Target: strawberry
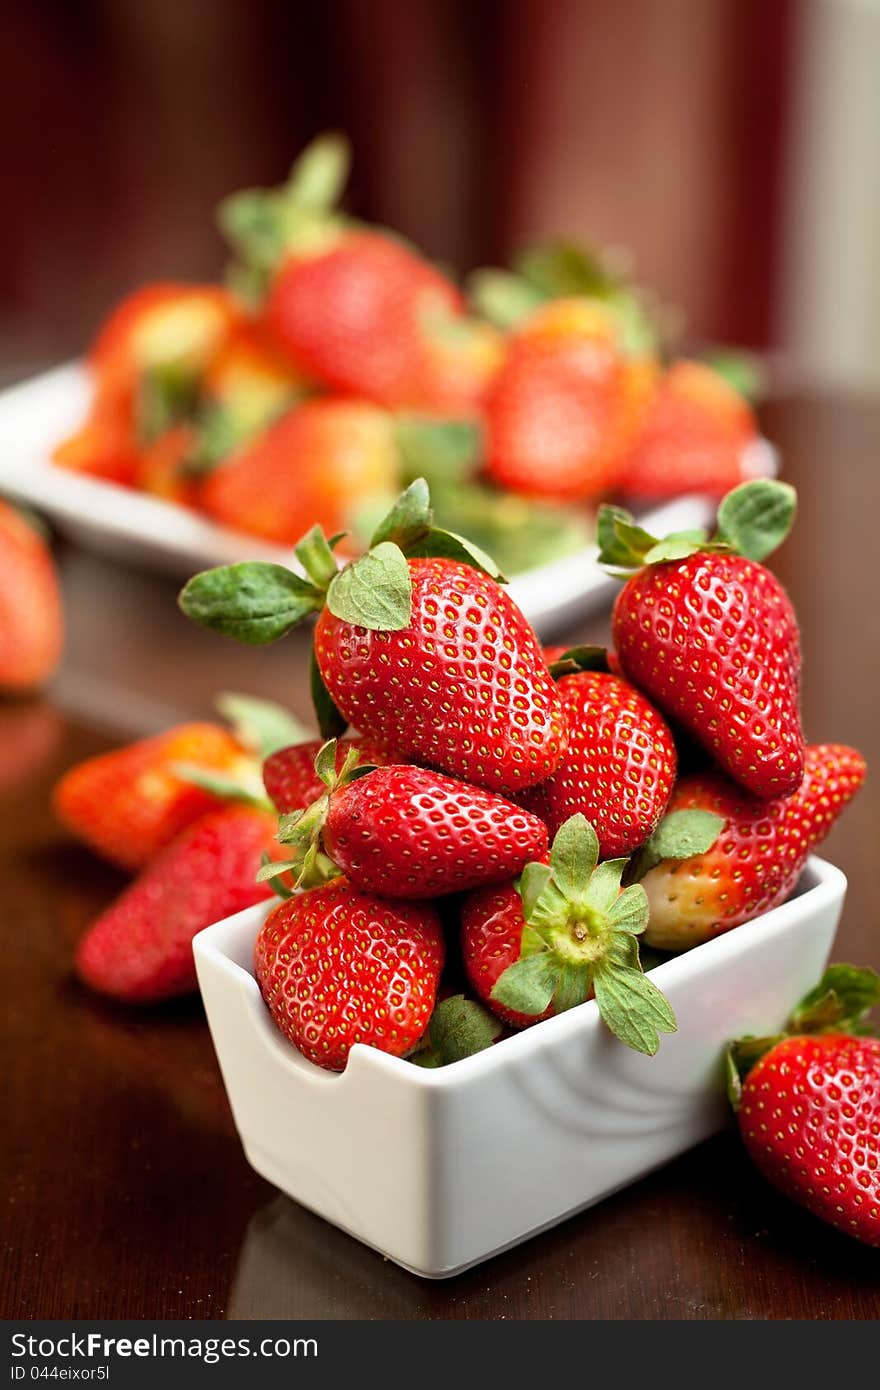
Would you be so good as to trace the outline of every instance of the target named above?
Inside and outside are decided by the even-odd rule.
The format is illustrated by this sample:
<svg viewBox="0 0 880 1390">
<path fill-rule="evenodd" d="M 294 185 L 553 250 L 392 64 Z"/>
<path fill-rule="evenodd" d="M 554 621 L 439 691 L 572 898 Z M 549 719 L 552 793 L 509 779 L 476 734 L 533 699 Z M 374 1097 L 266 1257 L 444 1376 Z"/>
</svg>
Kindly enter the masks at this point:
<svg viewBox="0 0 880 1390">
<path fill-rule="evenodd" d="M 291 867 L 306 865 L 319 848 L 353 884 L 365 891 L 391 898 L 423 899 L 466 890 L 517 875 L 530 859 L 542 856 L 547 850 L 547 829 L 538 818 L 494 794 L 427 769 L 406 765 L 390 765 L 361 773 L 358 750 L 351 749 L 338 773 L 338 748 L 332 739 L 320 752 L 314 765 L 326 788 L 322 797 L 307 810 L 282 818 L 280 841 L 298 846 L 306 859 L 292 862 Z M 271 866 L 268 871 L 281 872 L 280 866 Z"/>
<path fill-rule="evenodd" d="M 15 692 L 30 690 L 41 685 L 52 675 L 60 660 L 64 623 L 59 585 L 51 552 L 36 526 L 14 507 L 0 499 L 0 689 Z"/>
<path fill-rule="evenodd" d="M 755 417 L 747 401 L 718 373 L 703 363 L 680 359 L 669 368 L 652 399 L 620 481 L 620 490 L 641 499 L 665 499 L 696 490 L 721 499 L 728 491 L 763 471 L 760 438 Z"/>
<path fill-rule="evenodd" d="M 865 1014 L 880 1001 L 880 976 L 870 970 L 840 964 L 829 967 L 824 977 L 795 1010 L 782 1035 L 759 1039 L 747 1038 L 731 1045 L 728 1060 L 729 1087 L 745 1149 L 763 1176 L 784 1195 L 844 1233 L 870 1246 L 880 1246 L 880 1039 L 865 1036 Z"/>
<path fill-rule="evenodd" d="M 390 418 L 383 411 L 362 402 L 325 399 L 308 401 L 284 415 L 254 440 L 241 446 L 207 475 L 199 491 L 198 504 L 218 522 L 280 544 L 292 544 L 310 525 L 319 524 L 331 534 L 346 527 L 352 520 L 353 508 L 388 499 L 397 485 L 397 458 Z"/>
<path fill-rule="evenodd" d="M 287 813 L 304 810 L 322 795 L 326 787 L 315 767 L 315 761 L 323 745 L 321 740 L 311 740 L 280 749 L 269 756 L 263 764 L 262 774 L 267 795 L 280 813 Z M 370 740 L 358 737 L 337 740 L 335 772 L 339 773 L 350 750 L 356 750 L 361 762 L 376 765 L 383 765 L 401 760 Z"/>
<path fill-rule="evenodd" d="M 803 777 L 804 758 L 800 716 L 800 642 L 795 612 L 780 582 L 759 562 L 785 537 L 794 513 L 795 493 L 787 484 L 767 481 L 742 485 L 729 494 L 719 510 L 716 540 L 693 531 L 658 542 L 617 508 L 603 508 L 599 518 L 600 560 L 624 574 L 634 569 L 615 601 L 612 623 L 614 643 L 623 675 L 646 694 L 662 712 L 696 738 L 727 773 L 755 795 L 769 799 L 794 793 Z"/>
<path fill-rule="evenodd" d="M 519 791 L 551 775 L 562 757 L 566 734 L 560 699 L 531 627 L 497 581 L 493 561 L 461 538 L 432 528 L 427 485 L 417 479 L 374 534 L 371 550 L 338 572 L 329 544 L 316 527 L 294 551 L 309 576 L 306 581 L 278 566 L 245 563 L 197 575 L 181 592 L 181 606 L 196 622 L 250 643 L 274 641 L 312 612 L 320 612 L 315 631 L 315 694 L 323 734 L 339 734 L 350 720 L 362 733 L 407 761 L 424 763 L 458 778 L 502 793 Z"/>
<path fill-rule="evenodd" d="M 93 924 L 77 947 L 76 970 L 82 980 L 97 991 L 129 1003 L 151 1003 L 195 991 L 196 981 L 191 944 L 196 932 L 263 899 L 269 891 L 255 880 L 263 855 L 276 851 L 274 816 L 251 807 L 231 807 L 207 814 L 180 834 Z"/>
<path fill-rule="evenodd" d="M 592 995 L 607 1026 L 628 1046 L 650 1055 L 658 1051 L 660 1033 L 675 1031 L 675 1018 L 665 998 L 641 972 L 637 939 L 647 925 L 648 905 L 644 890 L 636 883 L 622 889 L 621 880 L 628 861 L 619 858 L 599 864 L 599 843 L 593 827 L 578 813 L 565 822 L 555 836 L 548 862 L 530 861 L 516 884 L 480 888 L 466 899 L 462 911 L 462 952 L 468 979 L 477 996 L 504 1021 L 521 1027 L 580 1004 Z M 699 826 L 694 841 L 703 845 L 708 839 Z"/>
<path fill-rule="evenodd" d="M 233 330 L 210 362 L 199 383 L 198 442 L 193 461 L 204 466 L 216 464 L 239 446 L 252 440 L 305 396 L 308 390 L 306 381 L 290 362 L 273 349 L 255 321 L 244 318 Z"/>
<path fill-rule="evenodd" d="M 177 765 L 190 764 L 204 771 L 232 777 L 251 771 L 252 763 L 234 737 L 219 725 L 208 723 L 191 723 L 81 762 L 67 771 L 56 785 L 52 796 L 55 813 L 69 832 L 108 859 L 126 869 L 140 870 L 187 825 L 219 806 L 218 797 L 180 776 Z"/>
<path fill-rule="evenodd" d="M 637 368 L 620 349 L 618 325 L 611 311 L 591 299 L 558 300 L 537 311 L 512 337 L 505 362 L 495 378 L 486 403 L 487 473 L 496 484 L 536 496 L 575 500 L 599 496 L 616 486 L 625 447 L 654 376 L 651 364 Z"/>
<path fill-rule="evenodd" d="M 139 467 L 139 447 L 135 432 L 131 399 L 124 397 L 121 401 L 108 396 L 94 401 L 85 422 L 74 434 L 66 438 L 53 449 L 52 460 L 58 466 L 120 486 L 136 486 Z"/>
<path fill-rule="evenodd" d="M 486 1002 L 501 1020 L 516 1028 L 524 1028 L 553 1015 L 555 1011 L 552 1001 L 541 1013 L 529 1014 L 508 1007 L 492 998 L 494 988 L 502 974 L 520 959 L 525 925 L 522 897 L 513 882 L 481 887 L 467 896 L 462 908 L 461 946 L 466 976 L 477 997 Z"/>
<path fill-rule="evenodd" d="M 657 948 L 678 951 L 697 945 L 756 917 L 785 900 L 795 886 L 809 854 L 820 843 L 865 780 L 865 762 L 856 750 L 839 745 L 807 746 L 804 778 L 796 793 L 768 801 L 754 797 L 714 770 L 683 777 L 674 790 L 669 812 L 703 810 L 720 817 L 724 825 L 714 845 L 706 853 L 681 859 L 667 854 L 661 846 L 649 845 L 642 861 L 642 880 L 650 906 L 650 918 L 644 941 Z"/>
<path fill-rule="evenodd" d="M 522 796 L 521 803 L 545 821 L 552 835 L 574 813 L 580 812 L 594 825 L 603 858 L 630 854 L 646 840 L 659 822 L 672 792 L 676 769 L 676 748 L 668 726 L 645 697 L 624 680 L 605 671 L 585 669 L 559 678 L 558 687 L 568 722 L 567 752 L 553 775 Z"/>
<path fill-rule="evenodd" d="M 450 282 L 406 246 L 379 231 L 350 231 L 316 254 L 293 255 L 283 262 L 273 281 L 265 308 L 267 327 L 274 338 L 306 372 L 332 389 L 390 406 L 422 405 L 422 375 L 426 371 L 424 343 L 432 315 L 443 321 L 458 314 L 461 303 L 460 294 Z"/>
<path fill-rule="evenodd" d="M 420 408 L 458 416 L 477 415 L 484 407 L 488 393 L 504 359 L 504 344 L 502 336 L 493 326 L 478 319 L 465 317 L 457 313 L 446 313 L 429 318 L 422 335 L 421 348 L 422 360 L 415 397 Z"/>
<path fill-rule="evenodd" d="M 425 1033 L 432 1013 L 444 957 L 443 932 L 435 910 L 425 903 L 390 902 L 363 892 L 342 878 L 287 899 L 270 913 L 256 938 L 255 973 L 262 995 L 280 1031 L 311 1061 L 330 1070 L 343 1071 L 352 1045 L 363 1043 L 400 1057 L 412 1049 Z"/>
</svg>

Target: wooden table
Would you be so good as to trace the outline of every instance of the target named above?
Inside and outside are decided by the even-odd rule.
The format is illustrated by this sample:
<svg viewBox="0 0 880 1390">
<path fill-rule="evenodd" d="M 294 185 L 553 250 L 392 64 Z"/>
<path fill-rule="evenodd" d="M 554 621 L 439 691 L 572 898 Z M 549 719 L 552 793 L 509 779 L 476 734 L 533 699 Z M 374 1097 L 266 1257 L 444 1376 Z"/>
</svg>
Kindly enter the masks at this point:
<svg viewBox="0 0 880 1390">
<path fill-rule="evenodd" d="M 0 840 L 3 846 L 4 998 L 11 1021 L 12 1057 L 5 1065 L 4 1216 L 1 1306 L 6 1317 L 555 1318 L 559 1319 L 868 1318 L 880 1316 L 880 1259 L 779 1200 L 750 1170 L 732 1133 L 719 1137 L 591 1211 L 464 1276 L 437 1285 L 409 1276 L 280 1195 L 249 1169 L 237 1141 L 201 1010 L 196 999 L 145 1012 L 127 1012 L 90 997 L 69 976 L 72 946 L 90 919 L 120 888 L 123 878 L 65 839 L 48 813 L 48 792 L 61 769 L 126 737 L 209 711 L 213 691 L 228 687 L 272 695 L 307 716 L 302 640 L 292 639 L 273 649 L 246 650 L 194 629 L 175 611 L 175 584 L 94 559 L 68 547 L 61 551 L 70 633 L 66 665 L 43 701 L 0 705 Z M 800 522 L 776 563 L 802 617 L 805 651 L 805 720 L 809 739 L 854 742 L 875 766 L 875 776 L 827 843 L 827 854 L 849 874 L 850 890 L 835 958 L 880 965 L 880 774 L 880 403 L 792 398 L 775 401 L 766 411 L 766 429 L 782 448 L 787 475 L 801 491 Z M 563 637 L 602 640 L 604 619 Z"/>
</svg>

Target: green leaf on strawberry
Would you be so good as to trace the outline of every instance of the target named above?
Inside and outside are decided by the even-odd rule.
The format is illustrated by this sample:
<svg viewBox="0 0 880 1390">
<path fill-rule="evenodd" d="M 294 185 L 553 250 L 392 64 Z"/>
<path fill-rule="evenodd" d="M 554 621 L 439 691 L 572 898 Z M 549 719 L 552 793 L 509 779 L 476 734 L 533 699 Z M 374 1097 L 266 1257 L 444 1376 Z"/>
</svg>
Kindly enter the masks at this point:
<svg viewBox="0 0 880 1390">
<path fill-rule="evenodd" d="M 584 645 L 567 649 L 550 666 L 551 674 L 557 679 L 565 675 L 586 671 L 597 671 L 606 673 L 610 671 L 607 648 L 597 645 Z"/>
<path fill-rule="evenodd" d="M 342 737 L 348 727 L 348 723 L 336 706 L 327 688 L 320 671 L 313 648 L 310 654 L 310 692 L 320 734 L 326 740 Z"/>
<path fill-rule="evenodd" d="M 200 625 L 249 645 L 259 645 L 274 642 L 291 630 L 310 614 L 319 611 L 323 604 L 323 594 L 317 587 L 281 565 L 256 561 L 246 561 L 198 573 L 188 582 L 180 594 L 179 603 L 185 614 Z"/>
<path fill-rule="evenodd" d="M 702 809 L 696 808 L 669 812 L 663 817 L 650 837 L 630 862 L 626 875 L 628 883 L 642 880 L 651 869 L 664 860 L 683 860 L 709 851 L 715 843 L 725 824 L 724 817 Z"/>
<path fill-rule="evenodd" d="M 549 866 L 535 863 L 524 870 L 519 885 L 526 925 L 520 959 L 508 967 L 497 980 L 490 996 L 498 1003 L 521 1014 L 539 1015 L 552 1005 L 556 1013 L 584 1002 L 593 989 L 601 1016 L 611 1031 L 630 1047 L 652 1056 L 658 1050 L 660 1033 L 675 1031 L 675 1019 L 669 1004 L 640 969 L 637 939 L 648 923 L 648 899 L 640 885 L 620 886 L 626 859 L 599 862 L 599 841 L 593 828 L 580 813 L 562 824 L 551 847 Z"/>
<path fill-rule="evenodd" d="M 372 630 L 395 631 L 405 628 L 409 623 L 411 615 L 412 587 L 406 558 L 398 545 L 383 541 L 333 576 L 327 590 L 326 601 L 329 612 L 343 621 Z"/>
</svg>

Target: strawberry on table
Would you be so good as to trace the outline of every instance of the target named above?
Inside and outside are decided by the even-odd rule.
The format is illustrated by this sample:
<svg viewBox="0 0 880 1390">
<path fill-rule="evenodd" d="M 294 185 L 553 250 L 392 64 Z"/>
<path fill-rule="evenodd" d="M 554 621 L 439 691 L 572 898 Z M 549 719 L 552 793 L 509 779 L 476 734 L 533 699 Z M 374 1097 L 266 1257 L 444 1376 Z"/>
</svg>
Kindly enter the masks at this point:
<svg viewBox="0 0 880 1390">
<path fill-rule="evenodd" d="M 350 527 L 359 508 L 386 502 L 398 486 L 398 459 L 391 416 L 372 404 L 352 400 L 316 399 L 297 406 L 209 471 L 198 489 L 197 504 L 218 522 L 280 544 L 292 544 L 311 526 L 318 524 L 331 534 Z"/>
<path fill-rule="evenodd" d="M 557 683 L 568 722 L 568 741 L 565 755 L 553 775 L 522 796 L 521 803 L 545 821 L 552 836 L 570 816 L 580 811 L 590 822 L 597 834 L 603 858 L 630 854 L 649 837 L 662 816 L 671 795 L 676 772 L 677 752 L 669 727 L 645 697 L 628 682 L 606 670 L 580 669 L 575 655 L 567 664 L 574 673 L 561 675 Z"/>
<path fill-rule="evenodd" d="M 670 366 L 651 401 L 619 483 L 620 491 L 640 499 L 659 500 L 697 491 L 721 499 L 729 490 L 763 472 L 764 463 L 756 419 L 747 401 L 717 372 L 699 361 L 678 360 Z"/>
<path fill-rule="evenodd" d="M 306 810 L 282 817 L 279 840 L 297 847 L 301 857 L 290 864 L 300 872 L 299 882 L 307 882 L 316 854 L 322 851 L 356 887 L 390 898 L 424 899 L 462 891 L 517 875 L 529 861 L 547 852 L 547 829 L 537 817 L 490 792 L 424 768 L 399 764 L 362 771 L 357 750 L 351 748 L 338 772 L 338 749 L 333 739 L 321 749 L 314 766 L 323 783 L 323 795 Z M 267 866 L 264 875 L 281 873 L 281 866 Z"/>
<path fill-rule="evenodd" d="M 255 946 L 255 973 L 263 996 L 280 1031 L 311 1061 L 330 1070 L 343 1071 L 352 1046 L 360 1042 L 400 1057 L 411 1050 L 426 1032 L 433 1010 L 444 957 L 444 935 L 436 911 L 426 903 L 391 902 L 362 891 L 344 879 L 291 897 L 271 911 L 260 931 Z"/>
<path fill-rule="evenodd" d="M 519 791 L 549 776 L 560 763 L 567 735 L 560 699 L 532 628 L 500 584 L 494 562 L 462 538 L 433 528 L 427 485 L 418 479 L 403 495 L 374 534 L 371 550 L 339 571 L 325 536 L 315 527 L 294 550 L 309 577 L 305 580 L 280 566 L 246 562 L 194 576 L 180 596 L 181 607 L 196 622 L 242 641 L 258 644 L 274 640 L 317 611 L 313 689 L 322 733 L 337 736 L 350 721 L 364 735 L 405 758 L 501 793 Z"/>
<path fill-rule="evenodd" d="M 880 1002 L 880 976 L 868 969 L 841 964 L 830 966 L 820 983 L 804 998 L 779 1036 L 741 1039 L 731 1045 L 728 1060 L 729 1091 L 746 1151 L 763 1176 L 787 1197 L 844 1233 L 870 1246 L 880 1246 L 880 1039 L 866 1035 L 865 1014 Z"/>
<path fill-rule="evenodd" d="M 216 724 L 202 722 L 182 725 L 166 732 L 81 762 L 66 772 L 53 790 L 53 805 L 56 815 L 70 833 L 106 858 L 126 869 L 140 870 L 185 827 L 221 804 L 219 797 L 184 778 L 181 764 L 231 779 L 243 776 L 254 782 L 254 762 L 228 730 Z"/>
<path fill-rule="evenodd" d="M 239 805 L 212 812 L 184 830 L 91 926 L 77 948 L 76 971 L 83 981 L 97 991 L 129 1003 L 152 1003 L 195 991 L 196 979 L 191 942 L 198 931 L 269 896 L 269 890 L 256 879 L 263 856 L 277 851 L 275 817 L 269 812 Z"/>
<path fill-rule="evenodd" d="M 719 509 L 717 537 L 711 541 L 701 532 L 680 533 L 658 542 L 618 508 L 604 507 L 599 515 L 600 560 L 626 581 L 613 606 L 612 633 L 622 674 L 648 696 L 664 714 L 697 739 L 728 774 L 757 796 L 769 799 L 794 793 L 803 777 L 804 759 L 800 714 L 800 641 L 796 616 L 783 586 L 761 562 L 782 541 L 790 528 L 795 509 L 795 491 L 784 483 L 766 481 L 744 484 L 727 495 Z"/>
<path fill-rule="evenodd" d="M 0 689 L 13 692 L 32 690 L 43 684 L 54 672 L 60 659 L 64 625 L 60 590 L 52 555 L 36 524 L 14 507 L 0 499 Z"/>
<path fill-rule="evenodd" d="M 795 886 L 809 854 L 820 843 L 865 780 L 865 762 L 856 750 L 840 745 L 825 744 L 806 747 L 804 777 L 796 793 L 769 801 L 753 797 L 716 770 L 682 777 L 676 787 L 668 810 L 672 813 L 703 811 L 722 818 L 723 826 L 714 845 L 704 853 L 684 858 L 667 853 L 660 834 L 657 841 L 648 843 L 641 859 L 641 880 L 650 904 L 650 920 L 643 939 L 653 947 L 676 952 L 699 944 L 752 919 L 784 901 Z"/>
<path fill-rule="evenodd" d="M 467 898 L 462 909 L 462 949 L 468 980 L 480 1000 L 507 1022 L 520 1027 L 574 1007 L 594 995 L 602 1019 L 616 1036 L 633 1049 L 652 1055 L 659 1049 L 659 1033 L 676 1031 L 674 1015 L 663 995 L 642 973 L 637 939 L 648 923 L 648 905 L 644 889 L 637 884 L 621 887 L 627 861 L 620 858 L 599 863 L 599 842 L 591 824 L 579 813 L 564 823 L 555 836 L 548 862 L 533 861 L 524 869 L 518 884 L 481 888 Z M 699 825 L 691 832 L 696 843 L 708 844 L 716 830 Z"/>
</svg>

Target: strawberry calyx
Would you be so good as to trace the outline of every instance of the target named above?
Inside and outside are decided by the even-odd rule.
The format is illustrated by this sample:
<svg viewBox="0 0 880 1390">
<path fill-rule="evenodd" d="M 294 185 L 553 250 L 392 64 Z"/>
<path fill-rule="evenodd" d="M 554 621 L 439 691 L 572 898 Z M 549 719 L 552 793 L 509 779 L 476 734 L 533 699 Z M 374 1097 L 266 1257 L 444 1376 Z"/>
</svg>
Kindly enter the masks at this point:
<svg viewBox="0 0 880 1390">
<path fill-rule="evenodd" d="M 564 676 L 589 671 L 610 673 L 610 667 L 607 647 L 590 644 L 569 648 L 550 664 L 551 675 L 557 680 Z"/>
<path fill-rule="evenodd" d="M 280 816 L 277 837 L 280 844 L 294 846 L 295 852 L 288 860 L 264 862 L 257 876 L 257 882 L 268 882 L 287 874 L 291 875 L 295 888 L 305 889 L 318 886 L 340 875 L 340 870 L 322 850 L 322 833 L 334 792 L 374 770 L 374 764 L 362 761 L 358 748 L 350 747 L 338 772 L 336 767 L 338 743 L 334 737 L 322 744 L 315 760 L 315 770 L 326 789 L 311 805 L 302 810 L 285 813 Z"/>
<path fill-rule="evenodd" d="M 880 974 L 869 968 L 837 963 L 828 967 L 817 985 L 803 997 L 778 1033 L 762 1037 L 747 1036 L 729 1043 L 725 1056 L 728 1096 L 734 1109 L 738 1109 L 742 1095 L 742 1084 L 755 1064 L 776 1045 L 790 1038 L 828 1034 L 860 1036 L 875 1036 L 879 1030 L 866 1018 L 871 1010 L 880 1004 Z"/>
<path fill-rule="evenodd" d="M 598 560 L 614 577 L 625 578 L 646 566 L 684 559 L 698 552 L 716 552 L 735 553 L 756 562 L 762 562 L 782 543 L 790 531 L 796 511 L 796 492 L 789 484 L 773 479 L 756 479 L 739 485 L 726 495 L 718 509 L 716 533 L 712 537 L 703 529 L 682 530 L 660 539 L 639 526 L 626 509 L 607 504 L 600 507 L 597 519 Z"/>
<path fill-rule="evenodd" d="M 544 304 L 559 298 L 587 298 L 597 301 L 610 310 L 617 324 L 620 348 L 627 356 L 643 356 L 657 351 L 666 333 L 663 312 L 646 291 L 633 282 L 627 265 L 613 255 L 567 241 L 557 241 L 526 249 L 515 258 L 510 270 L 487 268 L 475 271 L 469 280 L 470 298 L 484 317 L 503 330 L 516 329 Z"/>
<path fill-rule="evenodd" d="M 642 885 L 621 886 L 626 859 L 599 861 L 599 841 L 593 828 L 582 814 L 575 814 L 561 826 L 551 847 L 549 863 L 533 862 L 526 866 L 517 885 L 522 900 L 524 921 L 520 959 L 504 970 L 493 987 L 491 999 L 521 1014 L 539 1015 L 551 1006 L 558 1013 L 585 1001 L 592 990 L 603 1021 L 620 1040 L 635 1050 L 653 1056 L 659 1048 L 660 1033 L 676 1031 L 676 1018 L 667 1000 L 641 970 L 637 938 L 648 924 L 648 900 Z"/>
<path fill-rule="evenodd" d="M 247 303 L 258 304 L 264 296 L 272 275 L 285 256 L 293 252 L 325 250 L 349 224 L 335 208 L 347 182 L 351 160 L 350 144 L 341 134 L 327 133 L 314 140 L 296 160 L 284 185 L 269 189 L 245 189 L 222 200 L 217 213 L 220 228 L 239 259 L 230 272 L 231 285 Z"/>
</svg>

